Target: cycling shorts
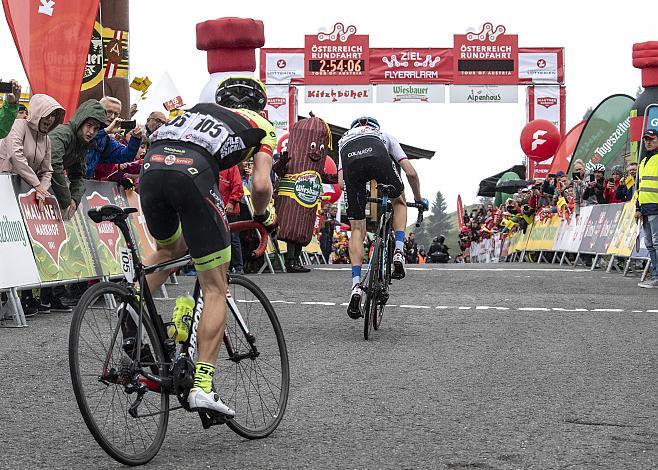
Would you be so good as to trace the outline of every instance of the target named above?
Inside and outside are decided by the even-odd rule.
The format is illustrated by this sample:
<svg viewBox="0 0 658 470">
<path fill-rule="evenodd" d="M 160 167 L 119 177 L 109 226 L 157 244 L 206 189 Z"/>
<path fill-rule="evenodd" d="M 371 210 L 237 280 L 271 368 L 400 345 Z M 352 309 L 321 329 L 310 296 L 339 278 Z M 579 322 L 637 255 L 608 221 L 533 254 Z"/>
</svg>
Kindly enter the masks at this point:
<svg viewBox="0 0 658 470">
<path fill-rule="evenodd" d="M 345 182 L 345 189 L 347 200 L 347 217 L 352 220 L 360 220 L 365 219 L 365 211 L 367 200 L 367 183 L 374 180 L 378 183 L 394 186 L 395 190 L 389 197 L 397 199 L 404 191 L 404 186 L 395 162 L 389 155 L 385 145 L 381 140 L 375 137 L 363 137 L 349 142 L 340 149 L 340 157 L 342 162 L 343 178 Z"/>
<path fill-rule="evenodd" d="M 154 145 L 145 158 L 139 181 L 141 205 L 148 229 L 160 247 L 174 244 L 182 234 L 188 247 L 197 271 L 205 271 L 229 262 L 231 254 L 231 241 L 229 228 L 218 186 L 218 165 L 190 144 L 180 144 L 173 145 L 169 144 Z"/>
</svg>

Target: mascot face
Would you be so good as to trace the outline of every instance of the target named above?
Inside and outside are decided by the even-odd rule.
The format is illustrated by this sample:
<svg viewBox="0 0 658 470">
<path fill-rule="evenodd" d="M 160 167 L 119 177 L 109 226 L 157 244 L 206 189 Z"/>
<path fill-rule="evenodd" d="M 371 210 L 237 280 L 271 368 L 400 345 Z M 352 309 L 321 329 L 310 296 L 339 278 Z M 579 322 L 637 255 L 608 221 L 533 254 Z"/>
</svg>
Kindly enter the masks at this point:
<svg viewBox="0 0 658 470">
<path fill-rule="evenodd" d="M 327 154 L 329 135 L 326 125 L 320 118 L 312 117 L 297 122 L 291 129 L 288 144 L 288 150 L 292 162 L 307 159 L 313 162 L 318 162 L 324 159 Z"/>
</svg>

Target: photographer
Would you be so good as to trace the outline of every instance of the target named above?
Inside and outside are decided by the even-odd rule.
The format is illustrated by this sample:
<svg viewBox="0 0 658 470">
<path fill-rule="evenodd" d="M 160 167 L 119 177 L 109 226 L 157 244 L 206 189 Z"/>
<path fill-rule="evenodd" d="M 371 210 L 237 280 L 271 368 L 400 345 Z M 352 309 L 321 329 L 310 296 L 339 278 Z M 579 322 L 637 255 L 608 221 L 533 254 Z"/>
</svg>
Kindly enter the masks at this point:
<svg viewBox="0 0 658 470">
<path fill-rule="evenodd" d="M 606 182 L 605 179 L 605 166 L 602 164 L 595 164 L 593 167 L 593 172 L 589 176 L 586 183 L 586 187 L 582 197 L 583 199 L 583 203 L 587 202 L 587 205 L 606 204 L 604 192 Z"/>
<path fill-rule="evenodd" d="M 624 185 L 622 182 L 623 171 L 620 165 L 617 165 L 612 168 L 612 177 L 607 180 L 604 191 L 604 196 L 608 204 L 614 203 L 625 202 L 625 200 L 617 198 L 617 194 L 619 187 Z"/>
<path fill-rule="evenodd" d="M 428 256 L 432 263 L 447 263 L 450 258 L 447 247 L 444 243 L 445 239 L 446 238 L 442 235 L 434 238 L 428 252 Z"/>
<path fill-rule="evenodd" d="M 406 259 L 407 264 L 418 264 L 418 252 L 417 243 L 415 239 L 415 232 L 410 232 L 407 238 L 404 243 L 404 248 Z"/>
<path fill-rule="evenodd" d="M 120 116 L 122 105 L 118 99 L 111 97 L 104 97 L 99 102 L 106 111 L 105 128 L 99 130 L 95 138 L 95 148 L 90 148 L 87 154 L 87 163 L 86 174 L 87 178 L 100 179 L 101 175 L 95 176 L 96 168 L 99 163 L 115 163 L 119 164 L 132 162 L 135 158 L 139 149 L 142 138 L 142 130 L 140 126 L 135 126 L 133 121 L 125 121 L 128 125 L 123 124 Z M 124 129 L 128 130 L 127 127 L 132 127 L 129 133 L 130 137 L 128 145 L 124 145 L 109 136 L 120 129 Z"/>
</svg>

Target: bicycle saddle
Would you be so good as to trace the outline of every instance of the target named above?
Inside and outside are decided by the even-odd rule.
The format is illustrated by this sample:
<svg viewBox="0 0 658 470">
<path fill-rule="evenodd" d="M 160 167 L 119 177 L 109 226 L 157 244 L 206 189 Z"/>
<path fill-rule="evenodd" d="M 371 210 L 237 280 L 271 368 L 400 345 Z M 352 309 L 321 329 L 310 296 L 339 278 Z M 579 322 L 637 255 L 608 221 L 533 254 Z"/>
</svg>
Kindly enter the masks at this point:
<svg viewBox="0 0 658 470">
<path fill-rule="evenodd" d="M 380 191 L 382 195 L 384 195 L 388 196 L 392 193 L 395 192 L 395 187 L 391 185 L 388 185 L 380 183 L 376 185 L 379 192 Z"/>
<path fill-rule="evenodd" d="M 103 221 L 116 221 L 125 220 L 130 214 L 139 211 L 135 208 L 128 207 L 124 209 L 116 205 L 111 204 L 89 209 L 87 212 L 88 216 L 96 223 L 99 223 Z"/>
</svg>

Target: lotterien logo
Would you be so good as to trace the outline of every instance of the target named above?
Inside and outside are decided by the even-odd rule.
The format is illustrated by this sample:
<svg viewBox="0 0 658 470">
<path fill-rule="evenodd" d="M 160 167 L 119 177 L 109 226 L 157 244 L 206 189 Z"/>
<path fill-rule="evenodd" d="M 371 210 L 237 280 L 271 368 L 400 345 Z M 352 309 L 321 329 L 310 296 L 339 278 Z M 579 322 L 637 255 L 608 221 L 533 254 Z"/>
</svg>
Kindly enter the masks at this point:
<svg viewBox="0 0 658 470">
<path fill-rule="evenodd" d="M 23 247 L 27 245 L 27 242 L 23 228 L 22 222 L 18 221 L 9 221 L 5 215 L 0 222 L 0 243 L 22 243 Z"/>
</svg>

